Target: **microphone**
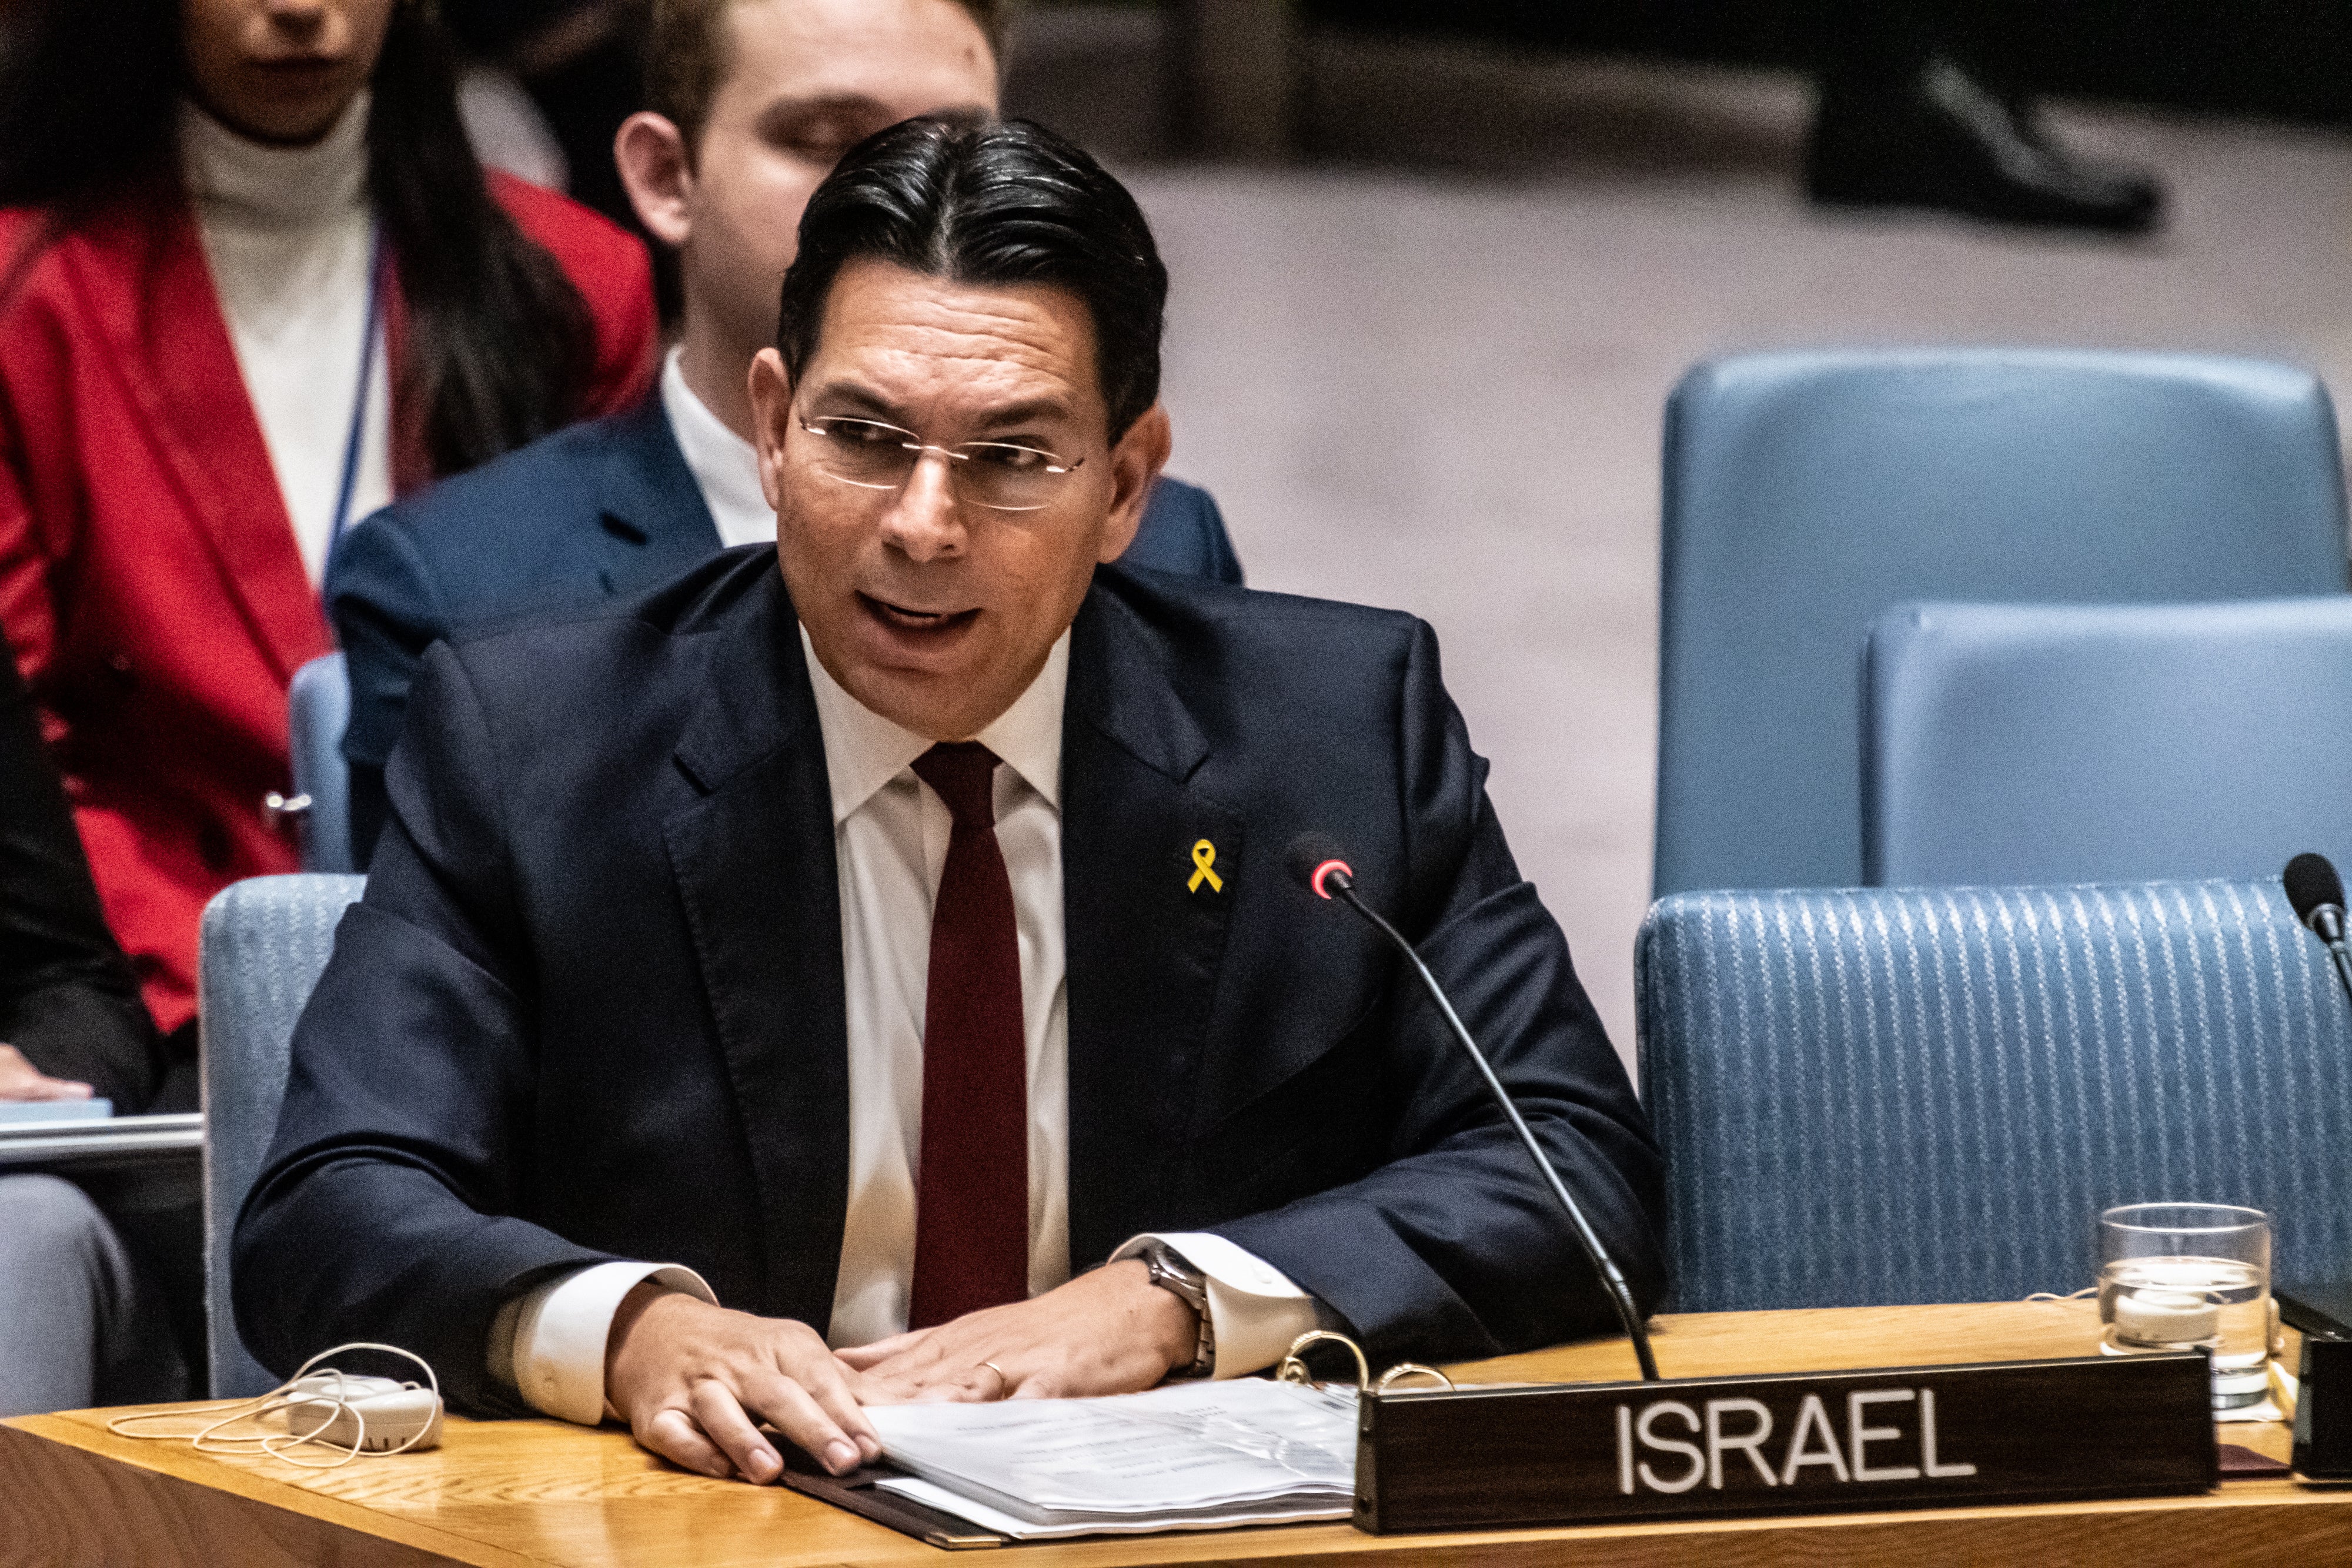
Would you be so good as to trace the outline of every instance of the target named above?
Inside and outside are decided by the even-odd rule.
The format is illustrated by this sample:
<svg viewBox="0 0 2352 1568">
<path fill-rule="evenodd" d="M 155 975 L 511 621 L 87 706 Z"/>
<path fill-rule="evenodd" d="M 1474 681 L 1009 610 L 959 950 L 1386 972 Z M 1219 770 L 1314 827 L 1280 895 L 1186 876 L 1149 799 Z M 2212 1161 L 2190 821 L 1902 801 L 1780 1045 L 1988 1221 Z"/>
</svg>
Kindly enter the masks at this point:
<svg viewBox="0 0 2352 1568">
<path fill-rule="evenodd" d="M 1608 1292 L 1623 1328 L 1633 1346 L 1644 1381 L 1660 1380 L 1647 1333 L 1624 1277 L 1526 1123 L 1520 1112 L 1440 986 L 1409 942 L 1355 894 L 1351 871 L 1338 843 L 1322 834 L 1307 831 L 1292 840 L 1284 858 L 1293 875 L 1319 898 L 1346 904 L 1382 935 L 1404 957 L 1459 1043 L 1477 1069 L 1494 1103 L 1503 1113 L 1537 1168 Z"/>
<path fill-rule="evenodd" d="M 2299 921 L 2316 934 L 2328 948 L 2337 977 L 2348 999 L 2352 1002 L 2352 951 L 2347 951 L 2345 891 L 2337 871 L 2325 855 L 2308 852 L 2294 856 L 2284 868 L 2282 880 L 2288 898 Z"/>
</svg>

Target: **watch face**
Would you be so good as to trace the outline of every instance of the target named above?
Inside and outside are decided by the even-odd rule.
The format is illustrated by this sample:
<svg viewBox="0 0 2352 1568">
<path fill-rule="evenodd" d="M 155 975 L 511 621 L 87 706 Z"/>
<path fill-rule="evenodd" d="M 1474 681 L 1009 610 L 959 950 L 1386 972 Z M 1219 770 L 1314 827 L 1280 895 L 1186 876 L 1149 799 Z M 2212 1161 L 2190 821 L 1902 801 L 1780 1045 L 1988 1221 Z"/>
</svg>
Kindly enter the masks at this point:
<svg viewBox="0 0 2352 1568">
<path fill-rule="evenodd" d="M 1150 1256 L 1149 1262 L 1153 1281 L 1179 1295 L 1198 1311 L 1206 1312 L 1205 1277 L 1169 1251 L 1161 1249 Z"/>
<path fill-rule="evenodd" d="M 1181 1255 L 1169 1249 L 1161 1248 L 1153 1256 L 1160 1270 L 1171 1277 L 1191 1283 L 1200 1283 L 1204 1276 Z"/>
<path fill-rule="evenodd" d="M 1196 1314 L 1198 1328 L 1195 1360 L 1181 1375 L 1205 1376 L 1213 1372 L 1214 1357 L 1213 1322 L 1208 1303 L 1204 1277 L 1162 1246 L 1143 1254 L 1150 1281 L 1181 1299 Z"/>
</svg>

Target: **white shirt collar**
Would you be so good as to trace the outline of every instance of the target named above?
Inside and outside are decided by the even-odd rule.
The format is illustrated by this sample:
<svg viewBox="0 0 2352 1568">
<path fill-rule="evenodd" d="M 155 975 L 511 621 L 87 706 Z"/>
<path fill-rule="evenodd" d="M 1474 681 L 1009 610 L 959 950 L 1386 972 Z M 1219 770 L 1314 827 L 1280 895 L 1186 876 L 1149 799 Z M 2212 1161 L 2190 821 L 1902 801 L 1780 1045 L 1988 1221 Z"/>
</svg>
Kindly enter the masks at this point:
<svg viewBox="0 0 2352 1568">
<path fill-rule="evenodd" d="M 803 626 L 800 633 L 816 703 L 836 828 L 934 744 L 865 706 L 835 682 L 818 659 Z M 1067 629 L 1054 644 L 1039 674 L 1014 702 L 975 737 L 1058 811 L 1059 770 L 1070 640 Z"/>
<path fill-rule="evenodd" d="M 366 140 L 372 95 L 362 89 L 320 141 L 302 147 L 275 146 L 239 135 L 192 102 L 183 100 L 180 110 L 180 142 L 184 176 L 192 199 L 242 222 L 263 226 L 297 226 L 366 208 L 368 157 Z"/>
<path fill-rule="evenodd" d="M 659 384 L 663 406 L 677 444 L 711 514 L 723 546 L 775 542 L 777 520 L 761 490 L 756 449 L 719 420 L 688 385 L 681 370 L 682 348 L 673 347 L 667 356 Z"/>
</svg>

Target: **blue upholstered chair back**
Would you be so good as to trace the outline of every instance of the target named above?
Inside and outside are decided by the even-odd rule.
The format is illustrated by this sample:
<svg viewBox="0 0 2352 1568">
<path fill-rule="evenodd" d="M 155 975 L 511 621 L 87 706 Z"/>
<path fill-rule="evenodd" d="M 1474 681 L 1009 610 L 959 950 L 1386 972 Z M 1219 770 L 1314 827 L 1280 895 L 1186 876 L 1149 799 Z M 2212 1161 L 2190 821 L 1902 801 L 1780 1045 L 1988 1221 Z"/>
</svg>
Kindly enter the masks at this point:
<svg viewBox="0 0 2352 1568">
<path fill-rule="evenodd" d="M 265 1392 L 278 1381 L 249 1355 L 236 1330 L 229 1289 L 230 1242 L 236 1217 L 271 1142 L 287 1079 L 291 1033 L 331 950 L 333 932 L 343 911 L 365 887 L 359 876 L 304 874 L 257 878 L 233 884 L 211 900 L 201 925 L 199 994 L 204 1105 L 206 1118 L 204 1183 L 205 1294 L 213 1392 L 221 1398 Z"/>
<path fill-rule="evenodd" d="M 349 768 L 341 748 L 352 703 L 345 655 L 339 652 L 310 661 L 298 669 L 289 688 L 289 743 L 295 791 L 310 800 L 299 826 L 303 867 L 311 873 L 352 873 Z"/>
<path fill-rule="evenodd" d="M 1669 1256 L 1676 1306 L 1696 1311 L 2011 1299 L 2093 1282 L 2095 1214 L 2120 1201 L 2178 1200 L 2251 1204 L 2273 1214 L 2280 1279 L 2341 1277 L 2352 1265 L 2352 1019 L 2317 940 L 2297 925 L 2274 880 L 2026 888 L 1732 892 L 1672 896 L 1653 907 L 1636 947 L 1643 1092 L 1667 1158 Z"/>
<path fill-rule="evenodd" d="M 1857 738 L 1859 653 L 1877 614 L 1902 600 L 2154 601 L 2339 592 L 2346 584 L 2346 508 L 2335 422 L 2325 389 L 2308 373 L 2272 364 L 2195 356 L 2014 349 L 1760 353 L 1699 365 L 1670 399 L 1665 433 L 1660 731 L 1654 883 L 1659 894 L 1710 887 L 1847 886 L 1861 881 Z"/>
<path fill-rule="evenodd" d="M 1874 885 L 2014 884 L 2275 875 L 2294 852 L 2315 849 L 2352 866 L 2352 593 L 2325 598 L 2128 606 L 1911 604 L 1889 612 L 1873 627 L 1864 666 L 1863 804 L 1864 880 Z"/>
</svg>

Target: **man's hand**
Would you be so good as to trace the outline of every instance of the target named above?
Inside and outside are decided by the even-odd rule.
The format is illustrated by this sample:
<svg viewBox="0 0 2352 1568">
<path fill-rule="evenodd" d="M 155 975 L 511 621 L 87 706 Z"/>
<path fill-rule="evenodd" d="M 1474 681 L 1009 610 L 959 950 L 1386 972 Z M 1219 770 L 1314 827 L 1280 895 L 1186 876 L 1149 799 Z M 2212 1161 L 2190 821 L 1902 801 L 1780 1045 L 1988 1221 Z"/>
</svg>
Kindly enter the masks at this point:
<svg viewBox="0 0 2352 1568">
<path fill-rule="evenodd" d="M 782 1459 L 757 1427 L 762 1419 L 839 1475 L 880 1457 L 881 1444 L 859 1409 L 855 1375 L 837 1361 L 819 1335 L 803 1323 L 760 1317 L 708 1304 L 693 1296 L 646 1284 L 633 1290 L 616 1312 L 606 1344 L 606 1396 L 642 1446 L 688 1469 L 722 1479 L 736 1476 L 764 1485 L 782 1473 Z"/>
<path fill-rule="evenodd" d="M 18 1102 L 89 1100 L 93 1095 L 92 1087 L 87 1083 L 49 1077 L 40 1072 L 13 1046 L 0 1042 L 0 1101 Z"/>
<path fill-rule="evenodd" d="M 1171 1292 L 1151 1284 L 1143 1262 L 1129 1259 L 1090 1271 L 1033 1301 L 975 1312 L 952 1322 L 839 1353 L 841 1362 L 864 1373 L 862 1397 L 869 1404 L 940 1400 L 984 1401 L 1008 1397 L 1071 1397 L 1135 1392 L 1156 1385 L 1173 1369 L 1192 1364 L 1199 1324 L 1192 1309 Z"/>
</svg>

